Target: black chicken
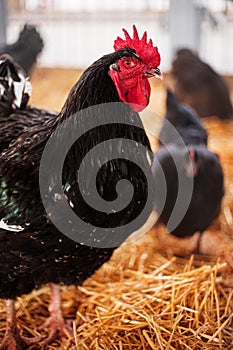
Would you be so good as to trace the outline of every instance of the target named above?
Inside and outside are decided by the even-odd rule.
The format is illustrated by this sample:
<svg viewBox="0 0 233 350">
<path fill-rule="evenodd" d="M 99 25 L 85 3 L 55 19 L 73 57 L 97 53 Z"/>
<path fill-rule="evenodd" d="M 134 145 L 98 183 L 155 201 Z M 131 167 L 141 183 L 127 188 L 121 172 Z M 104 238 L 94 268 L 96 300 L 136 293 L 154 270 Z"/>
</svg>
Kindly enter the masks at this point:
<svg viewBox="0 0 233 350">
<path fill-rule="evenodd" d="M 152 203 L 149 199 L 148 180 L 151 174 L 150 163 L 147 156 L 150 150 L 150 144 L 137 112 L 146 107 L 149 102 L 150 92 L 148 78 L 159 73 L 160 58 L 157 47 L 153 47 L 152 41 L 147 42 L 146 32 L 140 40 L 135 27 L 133 39 L 124 29 L 126 41 L 118 37 L 114 44 L 115 52 L 102 57 L 91 65 L 83 74 L 71 91 L 60 114 L 36 125 L 26 130 L 2 152 L 0 170 L 1 178 L 0 204 L 3 220 L 10 224 L 21 225 L 21 232 L 0 230 L 0 297 L 11 299 L 8 303 L 8 326 L 2 347 L 30 344 L 32 340 L 23 338 L 19 333 L 14 321 L 13 299 L 19 295 L 30 292 L 34 288 L 49 282 L 79 285 L 90 276 L 105 262 L 110 258 L 115 248 L 135 229 L 140 228 L 152 210 Z M 110 210 L 103 212 L 93 208 L 86 203 L 79 187 L 78 177 L 80 164 L 87 153 L 101 142 L 103 146 L 95 157 L 85 163 L 88 169 L 82 182 L 85 192 L 91 192 L 90 184 L 94 178 L 98 194 L 109 204 Z M 63 126 L 63 132 L 50 138 L 51 134 L 65 121 L 70 121 L 77 112 L 74 118 L 73 128 L 68 136 L 72 137 L 72 130 L 82 130 L 88 125 L 91 129 L 79 138 L 72 146 L 66 156 L 62 172 L 62 189 L 58 185 L 56 174 L 52 170 L 55 163 L 67 141 L 65 136 L 66 126 Z M 73 232 L 73 240 L 60 232 L 49 218 L 58 220 L 68 225 L 68 229 L 73 230 L 72 222 L 65 216 L 62 210 L 57 214 L 54 209 L 57 203 L 66 204 L 80 218 L 91 226 L 82 232 L 82 228 Z M 56 287 L 52 284 L 52 295 L 55 299 L 51 306 L 51 316 L 45 324 L 52 327 L 50 336 L 42 343 L 46 344 L 64 330 L 64 321 L 58 308 L 59 298 Z M 117 197 L 116 187 L 120 179 L 127 179 L 133 186 L 134 192 L 129 204 L 116 213 L 112 204 Z M 45 212 L 40 195 L 39 183 L 39 170 L 42 155 L 48 140 L 53 139 L 57 143 L 51 152 L 49 164 L 40 170 L 47 180 L 42 186 L 50 199 Z M 105 157 L 106 153 L 110 160 L 104 162 L 96 177 L 93 170 Z M 106 141 L 116 139 L 116 147 L 119 156 L 115 158 L 115 151 Z M 102 124 L 92 127 L 99 108 Z M 93 227 L 102 228 L 101 235 L 96 238 Z M 126 147 L 123 140 L 134 140 L 134 146 Z M 83 235 L 85 243 L 77 239 L 78 235 Z M 30 107 L 22 111 L 30 116 Z M 137 217 L 141 218 L 136 224 L 130 225 Z M 21 118 L 21 111 L 17 109 L 17 116 Z M 127 154 L 129 160 L 124 158 L 122 154 Z M 144 170 L 140 169 L 139 163 L 143 165 Z M 108 109 L 104 107 L 113 102 Z M 87 108 L 95 105 L 95 109 Z M 113 123 L 116 116 L 117 123 Z M 121 234 L 117 234 L 122 227 Z"/>
<path fill-rule="evenodd" d="M 207 132 L 202 125 L 199 117 L 195 111 L 187 105 L 179 103 L 177 97 L 168 89 L 166 103 L 167 111 L 159 137 L 159 142 L 160 146 L 163 145 L 174 144 L 182 146 L 183 145 L 207 145 L 207 139 L 208 137 Z"/>
<path fill-rule="evenodd" d="M 42 50 L 44 45 L 43 40 L 38 32 L 34 26 L 30 25 L 24 25 L 23 29 L 22 29 L 16 42 L 10 45 L 7 45 L 3 47 L 0 47 L 0 54 L 6 53 L 12 56 L 15 61 L 22 67 L 27 74 L 32 70 L 33 66 L 36 62 L 38 56 Z"/>
<path fill-rule="evenodd" d="M 216 116 L 222 119 L 228 119 L 233 117 L 233 110 L 227 86 L 223 78 L 206 63 L 201 60 L 198 56 L 188 49 L 180 49 L 177 53 L 172 65 L 172 73 L 175 80 L 175 91 L 180 101 L 189 105 L 202 117 L 211 116 Z"/>
<path fill-rule="evenodd" d="M 221 206 L 221 202 L 224 192 L 223 173 L 219 159 L 217 155 L 211 152 L 206 148 L 208 135 L 197 114 L 194 110 L 186 105 L 179 102 L 175 94 L 168 90 L 167 95 L 167 113 L 159 136 L 160 146 L 159 150 L 155 153 L 152 170 L 154 176 L 155 192 L 155 208 L 159 216 L 159 221 L 165 224 L 169 232 L 179 237 L 183 237 L 190 236 L 196 232 L 201 232 L 205 230 L 219 214 Z"/>
<path fill-rule="evenodd" d="M 199 146 L 195 145 L 186 147 L 180 147 L 173 144 L 168 147 L 162 147 L 156 152 L 153 163 L 152 170 L 154 176 L 155 190 L 155 208 L 159 216 L 159 221 L 165 224 L 169 232 L 179 237 L 183 237 L 190 236 L 196 232 L 203 232 L 213 221 L 220 214 L 221 203 L 224 193 L 224 181 L 222 168 L 219 159 L 217 155 L 209 151 L 203 145 Z"/>
</svg>

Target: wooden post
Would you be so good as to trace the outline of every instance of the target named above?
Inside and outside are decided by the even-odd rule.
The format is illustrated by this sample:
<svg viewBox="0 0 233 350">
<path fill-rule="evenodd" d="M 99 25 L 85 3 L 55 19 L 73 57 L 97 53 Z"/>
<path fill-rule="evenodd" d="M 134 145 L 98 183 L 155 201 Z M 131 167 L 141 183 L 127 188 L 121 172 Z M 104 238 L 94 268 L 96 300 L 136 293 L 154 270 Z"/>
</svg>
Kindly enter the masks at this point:
<svg viewBox="0 0 233 350">
<path fill-rule="evenodd" d="M 7 18 L 6 1 L 4 0 L 0 0 L 0 47 L 4 47 L 6 43 L 6 26 Z"/>
<path fill-rule="evenodd" d="M 170 33 L 172 56 L 177 49 L 186 47 L 198 51 L 200 47 L 201 27 L 201 8 L 197 0 L 170 0 Z"/>
</svg>

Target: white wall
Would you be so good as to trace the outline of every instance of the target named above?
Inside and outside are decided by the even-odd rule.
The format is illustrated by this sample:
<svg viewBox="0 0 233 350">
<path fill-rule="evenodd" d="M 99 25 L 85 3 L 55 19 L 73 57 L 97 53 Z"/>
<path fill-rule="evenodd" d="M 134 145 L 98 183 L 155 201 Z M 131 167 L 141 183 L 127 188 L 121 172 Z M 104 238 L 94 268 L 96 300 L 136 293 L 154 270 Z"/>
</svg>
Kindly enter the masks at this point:
<svg viewBox="0 0 233 350">
<path fill-rule="evenodd" d="M 19 30 L 25 22 L 31 23 L 37 25 L 45 42 L 45 46 L 39 62 L 43 66 L 48 66 L 79 67 L 84 68 L 101 56 L 112 51 L 114 39 L 119 35 L 122 35 L 122 26 L 132 33 L 132 25 L 136 24 L 141 34 L 147 29 L 148 34 L 158 46 L 161 53 L 162 61 L 161 67 L 163 71 L 169 70 L 172 58 L 171 45 L 171 35 L 168 18 L 168 13 L 159 14 L 155 11 L 150 12 L 126 10 L 109 12 L 100 8 L 103 6 L 109 6 L 126 7 L 133 4 L 138 10 L 147 0 L 137 0 L 133 1 L 119 0 L 103 0 L 99 1 L 95 0 L 30 0 L 31 5 L 39 2 L 45 6 L 50 6 L 53 4 L 62 11 L 69 8 L 71 13 L 55 12 L 51 8 L 47 11 L 32 12 L 24 15 L 13 15 L 9 17 L 9 22 L 7 34 L 8 42 L 13 42 L 17 38 Z M 232 44 L 233 32 L 233 22 L 227 22 L 224 18 L 220 16 L 219 25 L 214 29 L 208 21 L 202 23 L 202 33 L 200 43 L 200 55 L 216 69 L 223 74 L 233 74 L 233 48 Z M 160 9 L 169 5 L 168 0 L 149 0 L 150 5 L 160 7 Z M 78 6 L 93 9 L 93 5 L 100 10 L 90 13 L 86 12 L 78 13 L 72 10 Z M 213 6 L 219 6 L 219 1 L 215 0 L 210 0 Z"/>
</svg>

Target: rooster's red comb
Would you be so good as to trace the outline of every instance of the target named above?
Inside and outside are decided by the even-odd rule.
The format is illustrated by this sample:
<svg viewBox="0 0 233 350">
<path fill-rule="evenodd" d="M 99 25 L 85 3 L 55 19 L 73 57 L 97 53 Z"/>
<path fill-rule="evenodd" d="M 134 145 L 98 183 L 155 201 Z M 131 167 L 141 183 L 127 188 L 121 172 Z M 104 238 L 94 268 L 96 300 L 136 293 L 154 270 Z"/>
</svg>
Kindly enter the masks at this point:
<svg viewBox="0 0 233 350">
<path fill-rule="evenodd" d="M 151 38 L 147 43 L 147 32 L 145 31 L 141 39 L 139 39 L 138 33 L 135 25 L 133 25 L 133 38 L 131 38 L 127 31 L 124 28 L 123 31 L 125 35 L 125 40 L 119 37 L 114 41 L 114 50 L 118 50 L 127 47 L 129 47 L 135 50 L 137 54 L 142 60 L 145 63 L 149 65 L 153 68 L 159 66 L 160 62 L 160 55 L 156 46 L 154 48 L 153 43 Z"/>
</svg>

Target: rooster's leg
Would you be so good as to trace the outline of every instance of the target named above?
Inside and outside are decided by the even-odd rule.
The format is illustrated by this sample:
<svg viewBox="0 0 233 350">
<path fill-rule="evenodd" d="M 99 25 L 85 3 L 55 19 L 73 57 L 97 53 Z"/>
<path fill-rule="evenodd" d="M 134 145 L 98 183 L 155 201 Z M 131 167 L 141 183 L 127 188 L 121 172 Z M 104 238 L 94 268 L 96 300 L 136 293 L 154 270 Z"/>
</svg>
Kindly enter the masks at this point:
<svg viewBox="0 0 233 350">
<path fill-rule="evenodd" d="M 16 314 L 14 304 L 14 300 L 12 300 L 8 299 L 7 301 L 6 299 L 6 320 L 7 318 L 6 332 L 2 342 L 0 346 L 0 350 L 20 350 L 26 347 L 39 342 L 43 339 L 44 339 L 44 336 L 40 336 L 32 338 L 28 338 L 21 335 L 20 329 L 18 325 L 17 326 Z"/>
<path fill-rule="evenodd" d="M 64 318 L 62 313 L 61 304 L 61 299 L 59 286 L 58 286 L 54 284 L 50 284 L 51 292 L 51 299 L 52 299 L 51 303 L 49 307 L 50 316 L 40 328 L 40 329 L 49 328 L 50 328 L 50 332 L 47 338 L 43 340 L 42 344 L 45 345 L 49 344 L 50 342 L 54 340 L 61 335 L 65 335 L 67 337 L 72 337 L 73 335 L 72 329 L 65 324 Z"/>
</svg>

